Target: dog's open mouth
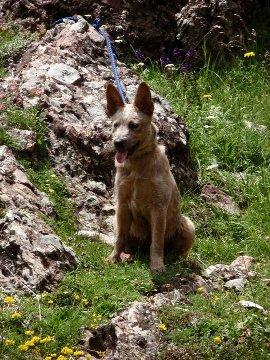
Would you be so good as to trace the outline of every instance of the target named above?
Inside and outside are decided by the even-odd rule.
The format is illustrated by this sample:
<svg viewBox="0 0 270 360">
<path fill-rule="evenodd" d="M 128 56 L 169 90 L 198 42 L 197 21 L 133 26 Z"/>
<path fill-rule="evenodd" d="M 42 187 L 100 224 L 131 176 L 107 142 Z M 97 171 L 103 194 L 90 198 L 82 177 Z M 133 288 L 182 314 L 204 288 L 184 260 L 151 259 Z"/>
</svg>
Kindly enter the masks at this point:
<svg viewBox="0 0 270 360">
<path fill-rule="evenodd" d="M 129 150 L 118 150 L 116 153 L 116 158 L 117 162 L 121 164 L 125 162 L 127 158 L 133 154 L 138 147 L 139 146 L 139 142 L 136 143 L 136 144 L 132 146 Z"/>
</svg>

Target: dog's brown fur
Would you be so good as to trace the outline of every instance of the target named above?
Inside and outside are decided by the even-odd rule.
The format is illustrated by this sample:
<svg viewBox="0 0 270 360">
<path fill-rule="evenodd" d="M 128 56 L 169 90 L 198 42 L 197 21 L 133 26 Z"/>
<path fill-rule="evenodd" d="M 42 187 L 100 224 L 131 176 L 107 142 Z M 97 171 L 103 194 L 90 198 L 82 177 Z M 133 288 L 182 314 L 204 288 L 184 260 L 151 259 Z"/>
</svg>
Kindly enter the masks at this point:
<svg viewBox="0 0 270 360">
<path fill-rule="evenodd" d="M 150 90 L 146 83 L 140 83 L 133 104 L 124 105 L 116 88 L 110 83 L 107 88 L 107 112 L 113 123 L 112 136 L 115 144 L 119 141 L 125 143 L 116 155 L 115 165 L 117 170 L 115 181 L 116 209 L 116 242 L 112 253 L 108 259 L 113 262 L 120 261 L 122 252 L 130 252 L 131 247 L 145 244 L 150 246 L 150 267 L 152 271 L 162 271 L 164 267 L 164 249 L 167 248 L 171 251 L 180 255 L 186 257 L 194 242 L 194 226 L 190 219 L 181 215 L 179 211 L 179 202 L 180 198 L 177 186 L 170 169 L 169 163 L 163 146 L 157 144 L 156 133 L 156 128 L 152 121 L 154 107 L 151 96 Z"/>
</svg>

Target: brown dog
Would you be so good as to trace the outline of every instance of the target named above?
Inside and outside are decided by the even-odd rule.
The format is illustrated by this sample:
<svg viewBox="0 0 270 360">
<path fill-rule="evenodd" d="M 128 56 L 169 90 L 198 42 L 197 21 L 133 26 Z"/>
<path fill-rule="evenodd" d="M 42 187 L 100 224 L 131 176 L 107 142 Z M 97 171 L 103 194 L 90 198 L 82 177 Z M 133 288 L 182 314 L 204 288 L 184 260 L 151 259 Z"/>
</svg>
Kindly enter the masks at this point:
<svg viewBox="0 0 270 360">
<path fill-rule="evenodd" d="M 121 252 L 130 252 L 131 248 L 142 245 L 150 245 L 150 267 L 152 271 L 162 271 L 164 267 L 164 251 L 165 247 L 185 258 L 194 242 L 194 235 L 195 229 L 190 219 L 179 214 L 179 202 L 180 198 L 177 186 L 170 169 L 169 163 L 163 146 L 157 144 L 156 133 L 156 126 L 151 122 L 154 108 L 149 87 L 146 83 L 140 83 L 133 104 L 124 104 L 116 88 L 110 83 L 107 88 L 107 112 L 112 121 L 113 128 L 112 135 L 116 152 L 115 163 L 117 171 L 115 181 L 116 209 L 116 241 L 114 249 L 108 260 L 114 262 L 121 261 Z"/>
</svg>

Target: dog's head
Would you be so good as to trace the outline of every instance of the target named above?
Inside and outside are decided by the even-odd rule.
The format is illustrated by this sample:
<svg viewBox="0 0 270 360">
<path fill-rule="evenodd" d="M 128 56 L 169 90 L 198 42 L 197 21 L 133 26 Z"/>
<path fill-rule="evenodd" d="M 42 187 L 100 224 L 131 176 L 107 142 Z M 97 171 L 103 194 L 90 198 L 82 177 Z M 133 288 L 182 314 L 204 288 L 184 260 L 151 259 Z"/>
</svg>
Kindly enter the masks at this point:
<svg viewBox="0 0 270 360">
<path fill-rule="evenodd" d="M 106 93 L 107 99 L 107 114 L 112 120 L 112 138 L 116 152 L 116 161 L 121 164 L 125 162 L 127 158 L 131 157 L 137 150 L 145 146 L 149 138 L 152 128 L 151 123 L 154 107 L 149 87 L 144 82 L 139 85 L 133 104 L 124 104 L 120 95 L 114 85 L 108 84 Z"/>
</svg>

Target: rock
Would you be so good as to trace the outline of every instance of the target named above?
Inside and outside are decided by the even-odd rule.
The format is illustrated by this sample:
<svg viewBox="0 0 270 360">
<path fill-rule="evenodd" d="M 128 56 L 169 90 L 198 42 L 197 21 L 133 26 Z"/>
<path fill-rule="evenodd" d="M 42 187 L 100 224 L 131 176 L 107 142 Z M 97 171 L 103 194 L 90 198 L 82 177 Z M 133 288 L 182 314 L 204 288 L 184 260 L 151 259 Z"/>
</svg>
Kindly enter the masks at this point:
<svg viewBox="0 0 270 360">
<path fill-rule="evenodd" d="M 68 84 L 74 84 L 79 81 L 81 77 L 78 71 L 72 67 L 63 63 L 55 63 L 50 66 L 48 70 L 48 76 L 49 76 L 58 81 L 61 83 Z"/>
<path fill-rule="evenodd" d="M 245 121 L 246 128 L 256 131 L 260 133 L 265 133 L 267 130 L 267 126 L 259 124 L 255 124 L 255 123 L 249 121 Z"/>
<path fill-rule="evenodd" d="M 36 145 L 36 141 L 37 139 L 35 131 L 30 130 L 26 130 L 11 128 L 13 129 L 7 129 L 6 131 L 13 139 L 17 141 L 19 146 L 21 150 L 25 150 L 26 151 L 31 152 L 35 149 Z"/>
<path fill-rule="evenodd" d="M 20 61 L 12 70 L 12 75 L 6 78 L 0 87 L 11 95 L 16 87 L 16 93 L 22 100 L 23 106 L 27 107 L 32 106 L 33 94 L 39 94 L 34 96 L 35 101 L 42 110 L 46 118 L 46 135 L 50 160 L 56 173 L 64 180 L 76 209 L 79 222 L 79 231 L 90 234 L 98 234 L 107 242 L 112 242 L 113 236 L 113 207 L 112 188 L 114 173 L 114 154 L 110 140 L 111 122 L 106 116 L 105 87 L 108 80 L 112 81 L 111 72 L 104 40 L 99 33 L 82 18 L 78 16 L 78 22 L 67 21 L 47 31 L 42 39 L 30 46 Z M 155 113 L 154 120 L 159 129 L 159 141 L 166 146 L 173 172 L 180 186 L 192 187 L 197 185 L 197 176 L 190 163 L 188 141 L 188 132 L 182 118 L 172 112 L 169 103 L 153 92 L 153 96 L 155 104 Z M 133 98 L 140 79 L 129 69 L 119 62 L 121 78 L 126 88 L 129 99 Z"/>
<path fill-rule="evenodd" d="M 229 214 L 239 214 L 240 210 L 238 206 L 229 195 L 228 195 L 221 190 L 211 184 L 205 184 L 202 189 L 201 196 L 207 203 L 212 205 L 216 207 Z"/>
<path fill-rule="evenodd" d="M 242 291 L 244 288 L 247 282 L 247 279 L 243 278 L 237 278 L 235 279 L 230 280 L 226 282 L 225 281 L 224 287 L 228 289 L 234 289 L 238 291 Z"/>
<path fill-rule="evenodd" d="M 243 307 L 251 309 L 255 309 L 253 308 L 264 311 L 264 308 L 261 306 L 253 302 L 249 301 L 242 300 L 237 303 Z"/>
<path fill-rule="evenodd" d="M 174 305 L 185 301 L 185 297 L 177 290 L 164 294 L 157 294 L 151 297 L 144 302 L 135 302 L 128 308 L 121 311 L 112 318 L 109 324 L 99 326 L 99 327 L 93 330 L 85 329 L 84 334 L 86 351 L 95 356 L 100 351 L 105 351 L 104 360 L 122 360 L 137 359 L 154 360 L 160 349 L 164 347 L 165 343 L 165 339 L 161 335 L 158 322 L 157 313 L 160 307 L 166 305 Z"/>
<path fill-rule="evenodd" d="M 12 291 L 18 289 L 28 292 L 31 290 L 51 290 L 61 279 L 65 270 L 73 268 L 76 264 L 76 259 L 74 253 L 60 241 L 47 224 L 42 219 L 41 214 L 48 216 L 53 216 L 53 210 L 52 205 L 44 193 L 39 192 L 28 179 L 24 172 L 22 167 L 18 164 L 11 151 L 5 146 L 0 146 L 0 206 L 1 210 L 0 227 L 0 289 Z"/>
<path fill-rule="evenodd" d="M 220 264 L 212 265 L 203 271 L 202 275 L 207 278 L 214 279 L 218 279 L 218 278 L 222 279 L 226 281 L 233 279 L 243 278 L 245 279 L 249 277 L 250 276 L 250 272 L 248 270 L 251 265 L 254 261 L 254 260 L 255 259 L 250 256 L 240 256 L 234 260 L 230 265 Z"/>
</svg>

